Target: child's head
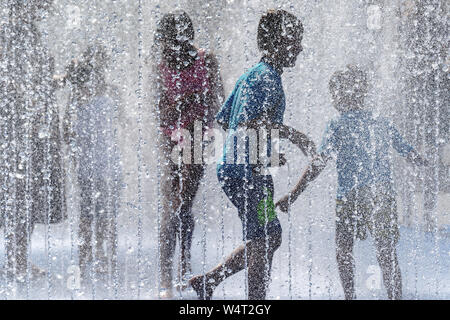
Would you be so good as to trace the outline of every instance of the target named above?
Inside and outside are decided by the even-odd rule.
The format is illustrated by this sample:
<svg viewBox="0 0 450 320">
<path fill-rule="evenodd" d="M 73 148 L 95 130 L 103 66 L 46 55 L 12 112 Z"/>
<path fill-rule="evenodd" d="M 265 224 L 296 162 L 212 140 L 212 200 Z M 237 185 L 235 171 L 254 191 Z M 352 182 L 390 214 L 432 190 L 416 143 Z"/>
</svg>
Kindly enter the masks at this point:
<svg viewBox="0 0 450 320">
<path fill-rule="evenodd" d="M 329 88 L 332 98 L 334 106 L 339 112 L 345 112 L 351 110 L 362 109 L 364 105 L 364 100 L 368 90 L 368 81 L 366 72 L 354 65 L 348 65 L 345 70 L 335 72 L 332 76 L 329 82 Z"/>
<path fill-rule="evenodd" d="M 68 78 L 73 84 L 82 85 L 98 85 L 103 83 L 105 75 L 104 74 L 109 61 L 109 57 L 106 48 L 100 44 L 94 44 L 89 46 L 83 53 L 80 59 L 72 61 L 72 63 L 67 67 Z"/>
<path fill-rule="evenodd" d="M 303 35 L 303 26 L 300 20 L 292 14 L 283 10 L 270 10 L 261 17 L 258 28 L 258 33 L 257 37 L 259 49 L 263 52 L 264 55 L 276 60 L 283 67 L 293 67 L 295 64 L 297 56 L 302 50 L 301 42 Z"/>
<path fill-rule="evenodd" d="M 155 43 L 156 43 L 162 46 L 163 51 L 178 51 L 190 45 L 194 39 L 194 29 L 192 21 L 187 13 L 183 11 L 177 11 L 173 13 L 168 13 L 164 15 L 158 24 L 155 36 Z"/>
<path fill-rule="evenodd" d="M 89 46 L 87 48 L 84 52 L 82 56 L 83 60 L 84 61 L 93 65 L 94 69 L 99 71 L 103 71 L 107 64 L 109 60 L 109 57 L 106 48 L 101 44 L 97 43 Z"/>
<path fill-rule="evenodd" d="M 53 0 L 30 0 L 26 1 L 20 0 L 10 0 L 11 7 L 15 14 L 19 14 L 22 18 L 29 21 L 29 22 L 33 21 L 37 21 L 41 20 L 44 15 L 52 9 Z"/>
</svg>

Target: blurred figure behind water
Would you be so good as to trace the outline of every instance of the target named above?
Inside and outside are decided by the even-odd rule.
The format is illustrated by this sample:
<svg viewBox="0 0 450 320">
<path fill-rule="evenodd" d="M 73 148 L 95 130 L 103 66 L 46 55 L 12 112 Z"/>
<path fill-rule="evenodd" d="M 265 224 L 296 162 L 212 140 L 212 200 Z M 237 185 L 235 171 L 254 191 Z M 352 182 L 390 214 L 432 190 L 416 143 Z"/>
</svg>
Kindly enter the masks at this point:
<svg viewBox="0 0 450 320">
<path fill-rule="evenodd" d="M 180 280 L 187 279 L 191 273 L 190 254 L 195 223 L 192 211 L 193 202 L 205 172 L 205 164 L 201 163 L 194 163 L 174 162 L 171 156 L 174 149 L 181 143 L 181 139 L 173 139 L 178 130 L 184 130 L 190 134 L 191 141 L 184 141 L 192 144 L 194 140 L 194 123 L 202 123 L 202 134 L 213 125 L 214 116 L 219 108 L 224 95 L 218 62 L 214 55 L 194 46 L 194 27 L 190 18 L 183 10 L 172 13 L 165 14 L 159 22 L 155 39 L 156 63 L 153 70 L 158 79 L 154 82 L 159 99 L 157 116 L 161 130 L 158 146 L 162 161 L 162 175 L 161 188 L 163 213 L 162 211 L 160 240 L 161 250 L 160 258 L 161 270 L 161 286 L 164 290 L 161 297 L 172 297 L 172 268 L 177 236 L 180 241 L 181 254 L 179 274 Z"/>
<path fill-rule="evenodd" d="M 30 263 L 31 237 L 35 225 L 61 222 L 66 216 L 64 189 L 64 173 L 62 162 L 58 109 L 55 102 L 55 88 L 53 80 L 54 62 L 47 49 L 41 42 L 41 33 L 36 25 L 51 8 L 52 0 L 29 1 L 7 0 L 5 7 L 9 12 L 8 21 L 0 28 L 0 138 L 1 142 L 0 177 L 2 188 L 0 195 L 1 210 L 0 225 L 4 225 L 5 229 L 7 258 L 6 267 L 9 280 L 16 279 L 20 282 L 44 275 L 44 271 Z"/>
<path fill-rule="evenodd" d="M 119 118 L 120 101 L 116 88 L 106 83 L 106 76 L 109 60 L 105 47 L 99 44 L 95 44 L 88 47 L 79 59 L 71 62 L 67 68 L 67 73 L 63 81 L 70 84 L 71 92 L 64 118 L 64 138 L 69 147 L 72 159 L 76 169 L 80 194 L 79 241 L 79 262 L 82 279 L 86 281 L 108 276 L 115 280 L 117 276 L 117 221 L 122 173 L 117 137 L 117 122 Z"/>
<path fill-rule="evenodd" d="M 339 273 L 346 300 L 356 298 L 354 276 L 355 263 L 353 253 L 354 243 L 357 239 L 366 240 L 369 232 L 374 240 L 377 259 L 383 274 L 383 279 L 389 299 L 402 299 L 402 281 L 396 248 L 400 238 L 395 186 L 393 182 L 391 148 L 415 165 L 425 165 L 426 163 L 414 148 L 408 144 L 389 120 L 374 115 L 367 107 L 365 100 L 369 85 L 367 73 L 357 66 L 350 65 L 344 70 L 335 71 L 329 82 L 329 88 L 334 106 L 341 115 L 329 123 L 318 151 L 319 156 L 311 162 L 294 189 L 276 204 L 283 211 L 287 212 L 288 208 L 306 188 L 326 167 L 326 163 L 335 157 L 338 176 L 338 186 L 336 198 L 336 255 Z"/>
</svg>

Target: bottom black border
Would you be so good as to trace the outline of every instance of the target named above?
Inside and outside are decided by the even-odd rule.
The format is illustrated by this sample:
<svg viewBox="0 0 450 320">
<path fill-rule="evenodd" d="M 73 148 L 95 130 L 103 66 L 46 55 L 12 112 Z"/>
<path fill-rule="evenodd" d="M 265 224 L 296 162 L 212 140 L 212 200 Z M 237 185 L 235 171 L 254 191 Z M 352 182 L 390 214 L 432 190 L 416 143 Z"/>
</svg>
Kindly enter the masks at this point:
<svg viewBox="0 0 450 320">
<path fill-rule="evenodd" d="M 449 301 L 418 300 L 390 301 L 338 301 L 334 300 L 330 301 L 280 300 L 256 301 L 236 300 L 216 300 L 208 301 L 178 300 L 164 301 L 160 300 L 134 301 L 116 300 L 118 301 L 0 301 L 0 307 L 5 320 L 9 318 L 8 313 L 14 318 L 25 312 L 30 312 L 46 319 L 50 318 L 65 319 L 66 317 L 84 319 L 122 319 L 127 320 L 136 319 L 161 319 L 165 320 L 174 319 L 179 320 L 190 319 L 300 319 L 314 317 L 339 317 L 352 318 L 381 317 L 381 319 L 391 316 L 396 317 L 395 311 L 400 311 L 402 319 L 409 314 L 417 316 L 419 312 L 430 316 L 437 315 L 441 307 L 444 315 L 448 313 Z"/>
</svg>

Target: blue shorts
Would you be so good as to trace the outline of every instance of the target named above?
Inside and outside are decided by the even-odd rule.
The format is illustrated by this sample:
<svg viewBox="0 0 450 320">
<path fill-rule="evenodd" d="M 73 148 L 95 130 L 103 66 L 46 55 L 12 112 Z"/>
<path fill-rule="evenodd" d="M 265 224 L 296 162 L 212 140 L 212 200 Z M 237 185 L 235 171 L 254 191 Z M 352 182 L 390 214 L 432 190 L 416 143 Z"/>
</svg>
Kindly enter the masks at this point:
<svg viewBox="0 0 450 320">
<path fill-rule="evenodd" d="M 281 235 L 282 230 L 281 225 L 277 217 L 273 200 L 274 194 L 274 186 L 272 176 L 254 175 L 248 180 L 224 175 L 222 171 L 218 171 L 218 178 L 224 192 L 238 210 L 239 217 L 243 226 L 243 237 L 244 241 L 248 240 L 265 238 L 269 235 L 278 233 Z"/>
</svg>

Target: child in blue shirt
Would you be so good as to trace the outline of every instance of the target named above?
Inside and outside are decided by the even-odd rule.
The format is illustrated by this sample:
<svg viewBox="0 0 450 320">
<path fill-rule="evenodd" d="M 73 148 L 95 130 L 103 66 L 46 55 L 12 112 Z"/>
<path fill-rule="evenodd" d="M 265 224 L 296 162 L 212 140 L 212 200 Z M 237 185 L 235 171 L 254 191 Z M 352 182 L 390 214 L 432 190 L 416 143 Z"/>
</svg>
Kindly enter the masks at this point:
<svg viewBox="0 0 450 320">
<path fill-rule="evenodd" d="M 375 240 L 378 261 L 383 273 L 383 278 L 389 299 L 400 299 L 402 294 L 401 276 L 395 247 L 399 239 L 396 199 L 391 170 L 392 166 L 388 151 L 391 147 L 412 162 L 420 165 L 425 163 L 414 149 L 406 143 L 393 125 L 385 119 L 376 117 L 363 107 L 368 85 L 366 72 L 354 66 L 348 66 L 346 70 L 336 72 L 331 78 L 329 86 L 334 106 L 340 113 L 340 117 L 329 124 L 318 152 L 319 156 L 311 163 L 292 192 L 277 203 L 277 207 L 286 212 L 288 208 L 306 188 L 309 182 L 314 180 L 325 167 L 327 162 L 333 155 L 336 159 L 336 165 L 338 176 L 338 184 L 336 206 L 336 239 L 338 267 L 346 299 L 355 298 L 354 281 L 353 243 L 356 238 L 363 240 L 367 237 L 366 227 Z"/>
<path fill-rule="evenodd" d="M 223 157 L 217 168 L 218 179 L 225 193 L 237 209 L 243 225 L 243 236 L 245 243 L 239 247 L 221 264 L 206 274 L 192 278 L 189 283 L 201 299 L 210 299 L 214 290 L 224 279 L 248 267 L 248 298 L 252 300 L 257 299 L 265 299 L 273 255 L 281 243 L 281 225 L 275 213 L 273 199 L 274 189 L 272 176 L 258 173 L 258 165 L 250 161 L 249 141 L 245 140 L 244 161 L 238 161 L 238 148 L 236 141 L 241 132 L 257 128 L 265 127 L 267 131 L 282 124 L 285 107 L 285 98 L 281 78 L 283 68 L 295 66 L 296 58 L 302 50 L 301 43 L 303 32 L 302 24 L 294 15 L 282 10 L 271 10 L 261 17 L 258 30 L 258 45 L 263 54 L 261 61 L 242 76 L 237 82 L 235 88 L 216 117 L 217 121 L 227 132 Z"/>
</svg>

